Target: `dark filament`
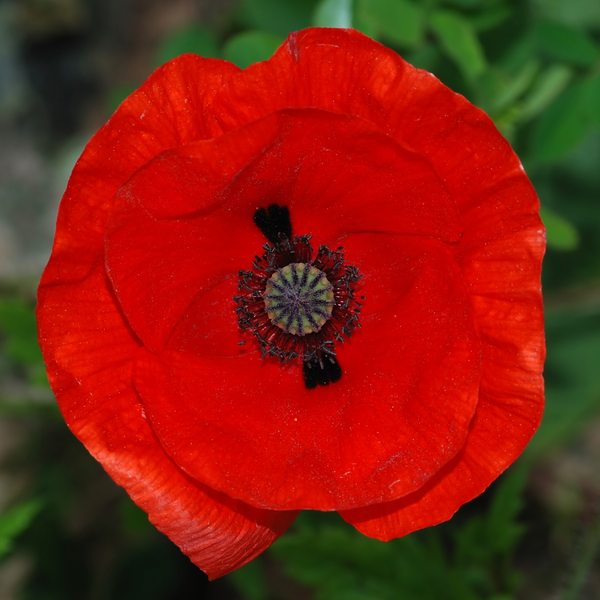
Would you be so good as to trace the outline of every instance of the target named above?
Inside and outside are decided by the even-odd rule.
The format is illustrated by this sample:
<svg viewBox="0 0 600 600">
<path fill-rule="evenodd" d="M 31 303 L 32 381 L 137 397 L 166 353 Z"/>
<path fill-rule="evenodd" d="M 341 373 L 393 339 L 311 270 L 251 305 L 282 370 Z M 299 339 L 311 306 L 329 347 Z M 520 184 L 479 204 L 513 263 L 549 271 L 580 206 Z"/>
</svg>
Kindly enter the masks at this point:
<svg viewBox="0 0 600 600">
<path fill-rule="evenodd" d="M 314 389 L 317 385 L 321 385 L 325 386 L 338 381 L 342 375 L 342 369 L 334 356 L 327 355 L 320 364 L 318 358 L 308 359 L 303 360 L 303 373 L 306 389 Z"/>
</svg>

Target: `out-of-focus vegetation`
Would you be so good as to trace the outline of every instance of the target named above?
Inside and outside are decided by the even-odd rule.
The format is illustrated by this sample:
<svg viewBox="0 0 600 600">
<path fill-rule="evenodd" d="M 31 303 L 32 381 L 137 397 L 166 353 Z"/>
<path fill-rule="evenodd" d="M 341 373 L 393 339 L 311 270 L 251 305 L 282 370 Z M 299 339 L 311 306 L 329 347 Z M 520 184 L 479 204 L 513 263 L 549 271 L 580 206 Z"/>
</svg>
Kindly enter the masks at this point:
<svg viewBox="0 0 600 600">
<path fill-rule="evenodd" d="M 508 600 L 513 598 L 578 600 L 600 598 L 600 1 L 590 0 L 225 0 L 220 8 L 200 0 L 179 1 L 8 0 L 0 5 L 0 32 L 17 32 L 0 38 L 0 132 L 29 139 L 39 159 L 64 187 L 64 174 L 72 164 L 73 151 L 155 67 L 184 52 L 228 59 L 242 68 L 269 57 L 289 32 L 312 25 L 357 28 L 399 52 L 408 61 L 435 74 L 446 84 L 485 110 L 516 149 L 540 196 L 549 243 L 544 275 L 548 335 L 547 408 L 542 426 L 522 459 L 481 497 L 461 509 L 451 522 L 386 544 L 366 539 L 334 515 L 307 513 L 264 556 L 221 581 L 210 584 L 173 545 L 150 526 L 145 517 L 107 477 L 64 427 L 46 383 L 35 332 L 34 306 L 36 267 L 22 274 L 17 268 L 2 270 L 3 243 L 0 254 L 0 597 L 30 600 L 232 598 L 255 600 L 321 599 L 334 600 Z M 0 235 L 34 235 L 34 204 L 44 195 L 40 189 L 14 177 L 2 155 L 14 151 L 0 143 Z"/>
</svg>

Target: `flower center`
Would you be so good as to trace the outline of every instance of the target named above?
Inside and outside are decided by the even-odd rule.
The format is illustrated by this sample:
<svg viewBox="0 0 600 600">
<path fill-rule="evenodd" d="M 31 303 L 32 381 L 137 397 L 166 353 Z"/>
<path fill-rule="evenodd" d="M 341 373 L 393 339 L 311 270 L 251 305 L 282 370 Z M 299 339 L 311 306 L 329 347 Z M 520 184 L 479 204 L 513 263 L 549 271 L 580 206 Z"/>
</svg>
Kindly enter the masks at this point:
<svg viewBox="0 0 600 600">
<path fill-rule="evenodd" d="M 298 358 L 302 359 L 302 374 L 306 388 L 311 389 L 339 381 L 343 373 L 336 357 L 335 342 L 343 343 L 359 325 L 361 303 L 355 293 L 355 285 L 363 278 L 356 267 L 345 264 L 342 246 L 333 250 L 321 244 L 315 253 L 310 243 L 311 235 L 293 236 L 289 207 L 273 204 L 265 208 L 257 208 L 253 221 L 269 242 L 263 246 L 265 253 L 261 256 L 256 255 L 250 271 L 240 270 L 238 284 L 239 294 L 234 297 L 237 307 L 238 322 L 241 330 L 251 333 L 256 339 L 263 358 L 274 357 L 285 363 Z M 243 340 L 238 343 L 245 346 L 247 341 Z"/>
<path fill-rule="evenodd" d="M 302 336 L 319 331 L 327 320 L 331 318 L 335 302 L 333 289 L 324 272 L 314 267 L 309 263 L 292 263 L 277 270 L 267 282 L 265 292 L 263 297 L 267 314 L 272 323 L 287 333 Z"/>
</svg>

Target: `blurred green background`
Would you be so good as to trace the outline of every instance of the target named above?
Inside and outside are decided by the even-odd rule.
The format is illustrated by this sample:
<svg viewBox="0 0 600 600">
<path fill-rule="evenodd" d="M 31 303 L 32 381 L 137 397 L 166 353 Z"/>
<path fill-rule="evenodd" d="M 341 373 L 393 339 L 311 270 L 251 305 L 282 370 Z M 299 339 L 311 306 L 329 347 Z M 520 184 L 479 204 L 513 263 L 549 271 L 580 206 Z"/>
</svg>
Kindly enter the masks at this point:
<svg viewBox="0 0 600 600">
<path fill-rule="evenodd" d="M 164 600 L 196 598 L 264 600 L 419 600 L 600 599 L 600 75 L 600 0 L 33 0 L 0 0 L 0 600 Z M 155 67 L 186 51 L 229 60 L 242 67 L 269 57 L 289 32 L 311 25 L 357 28 L 399 52 L 408 61 L 437 75 L 443 82 L 488 112 L 518 153 L 541 198 L 549 245 L 544 274 L 548 340 L 547 407 L 542 426 L 524 456 L 481 497 L 463 507 L 449 523 L 385 544 L 361 536 L 333 514 L 307 513 L 266 554 L 236 573 L 212 583 L 155 529 L 67 430 L 54 404 L 37 345 L 34 313 L 36 285 L 49 254 L 58 203 L 75 160 L 92 134 Z"/>
</svg>

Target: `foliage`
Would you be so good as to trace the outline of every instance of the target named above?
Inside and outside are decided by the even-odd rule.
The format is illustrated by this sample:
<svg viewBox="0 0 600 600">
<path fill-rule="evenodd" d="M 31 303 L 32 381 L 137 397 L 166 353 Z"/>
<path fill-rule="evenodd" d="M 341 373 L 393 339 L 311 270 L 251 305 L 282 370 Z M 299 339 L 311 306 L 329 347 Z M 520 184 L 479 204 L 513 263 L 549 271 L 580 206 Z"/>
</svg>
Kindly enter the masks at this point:
<svg viewBox="0 0 600 600">
<path fill-rule="evenodd" d="M 249 31 L 235 35 L 230 38 L 223 47 L 224 58 L 244 69 L 251 64 L 268 59 L 275 51 L 284 40 L 280 37 L 269 33 L 258 31 Z"/>
<path fill-rule="evenodd" d="M 0 299 L 0 330 L 4 337 L 4 354 L 17 365 L 25 367 L 39 365 L 41 361 L 41 354 L 37 340 L 37 330 L 35 316 L 32 307 L 16 299 Z"/>
<path fill-rule="evenodd" d="M 179 30 L 163 39 L 157 49 L 156 62 L 160 65 L 184 53 L 194 53 L 209 58 L 220 58 L 220 52 L 217 38 L 214 32 L 203 27 L 192 25 L 184 29 Z"/>
<path fill-rule="evenodd" d="M 0 370 L 4 361 L 6 369 L 13 369 L 25 373 L 28 379 L 34 384 L 44 386 L 47 382 L 42 356 L 37 339 L 37 330 L 34 309 L 32 305 L 16 298 L 4 298 L 0 297 L 0 347 L 2 351 L 0 355 Z"/>
<path fill-rule="evenodd" d="M 346 524 L 316 515 L 301 516 L 293 530 L 273 545 L 272 552 L 284 562 L 286 572 L 297 581 L 316 589 L 315 600 L 393 600 L 400 597 L 406 600 L 471 600 L 510 597 L 518 581 L 510 569 L 510 560 L 523 530 L 517 519 L 522 506 L 521 495 L 526 479 L 527 466 L 523 463 L 512 469 L 497 485 L 491 504 L 485 512 L 458 526 L 439 527 L 385 543 L 358 535 Z"/>
<path fill-rule="evenodd" d="M 22 532 L 27 529 L 41 508 L 41 502 L 38 500 L 33 500 L 18 505 L 0 515 L 0 560 L 12 549 L 15 538 Z"/>
</svg>

